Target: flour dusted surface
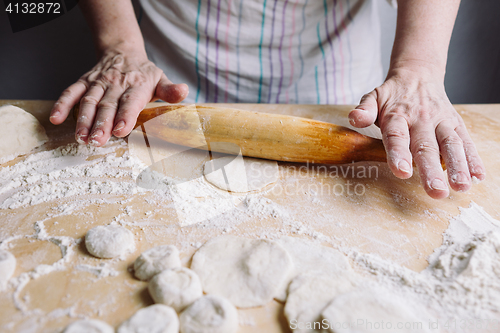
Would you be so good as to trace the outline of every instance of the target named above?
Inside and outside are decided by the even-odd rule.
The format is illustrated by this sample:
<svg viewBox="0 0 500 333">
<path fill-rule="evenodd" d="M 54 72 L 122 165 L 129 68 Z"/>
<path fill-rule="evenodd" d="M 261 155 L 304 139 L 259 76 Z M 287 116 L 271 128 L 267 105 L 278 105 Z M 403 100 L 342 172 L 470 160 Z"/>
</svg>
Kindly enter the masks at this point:
<svg viewBox="0 0 500 333">
<path fill-rule="evenodd" d="M 60 249 L 62 259 L 45 265 L 36 265 L 33 271 L 18 273 L 9 281 L 9 291 L 26 317 L 43 318 L 32 325 L 43 327 L 47 322 L 68 319 L 75 320 L 86 313 L 96 318 L 111 315 L 110 311 L 120 303 L 119 295 L 129 295 L 127 299 L 140 299 L 134 290 L 141 290 L 142 285 L 126 280 L 120 284 L 113 282 L 128 274 L 127 267 L 141 252 L 137 252 L 123 261 L 114 259 L 104 264 L 84 256 L 79 251 L 80 239 L 105 210 L 91 211 L 95 207 L 118 207 L 102 223 L 115 222 L 133 230 L 141 250 L 147 249 L 144 244 L 163 244 L 160 240 L 175 234 L 176 244 L 181 252 L 183 265 L 187 265 L 190 254 L 205 241 L 222 233 L 242 234 L 246 237 L 276 239 L 283 235 L 295 234 L 303 238 L 311 238 L 315 244 L 322 242 L 332 244 L 351 257 L 361 271 L 372 272 L 369 276 L 382 285 L 391 287 L 410 302 L 427 305 L 432 312 L 445 313 L 443 317 L 459 314 L 465 318 L 494 317 L 498 304 L 495 291 L 497 280 L 493 279 L 494 265 L 488 266 L 480 259 L 493 257 L 497 243 L 496 239 L 483 232 L 474 239 L 446 244 L 440 256 L 441 265 L 429 267 L 432 273 L 415 273 L 394 262 L 345 245 L 339 246 L 349 234 L 343 233 L 329 233 L 318 228 L 317 221 L 318 215 L 311 208 L 323 205 L 322 198 L 311 191 L 303 196 L 311 198 L 310 206 L 288 208 L 278 197 L 264 193 L 235 197 L 217 190 L 199 178 L 179 189 L 151 190 L 136 185 L 134 168 L 143 168 L 140 162 L 128 152 L 126 142 L 114 139 L 102 149 L 68 144 L 51 151 L 37 152 L 21 159 L 16 165 L 0 168 L 0 203 L 2 211 L 27 212 L 38 207 L 54 207 L 33 217 L 36 223 L 16 233 L 14 238 L 3 236 L 0 248 L 16 252 L 15 240 L 23 239 L 47 242 Z M 94 295 L 96 312 L 85 312 L 83 304 L 71 304 L 49 309 L 45 314 L 36 306 L 35 287 L 44 285 L 55 276 L 79 276 L 85 276 L 81 289 L 90 281 L 101 288 L 112 283 L 120 288 L 116 296 L 99 298 Z M 349 224 L 341 218 L 345 213 L 340 209 L 333 211 L 323 207 L 322 216 L 331 215 L 332 225 Z M 78 232 L 62 233 L 69 223 L 64 221 L 73 215 L 77 220 L 86 214 L 88 222 L 77 224 Z M 258 318 L 246 313 L 244 317 L 249 327 L 256 324 Z M 259 228 L 262 219 L 275 221 L 271 228 Z M 257 226 L 243 229 L 241 223 L 250 221 Z M 479 285 L 466 274 L 482 277 Z M 169 206 L 177 215 L 164 215 Z M 301 219 L 296 212 L 300 210 L 309 218 Z M 177 228 L 177 222 L 185 222 L 186 228 Z M 431 221 L 437 212 L 432 211 L 427 215 Z M 141 205 L 134 203 L 133 197 L 140 198 Z M 179 212 L 186 217 L 182 220 L 177 218 Z M 404 244 L 408 241 L 401 237 L 401 242 L 394 245 Z M 71 267 L 74 261 L 79 262 L 75 268 Z M 459 258 L 471 258 L 467 263 Z M 338 200 L 334 195 L 327 200 Z M 438 292 L 435 287 L 444 289 Z"/>
</svg>

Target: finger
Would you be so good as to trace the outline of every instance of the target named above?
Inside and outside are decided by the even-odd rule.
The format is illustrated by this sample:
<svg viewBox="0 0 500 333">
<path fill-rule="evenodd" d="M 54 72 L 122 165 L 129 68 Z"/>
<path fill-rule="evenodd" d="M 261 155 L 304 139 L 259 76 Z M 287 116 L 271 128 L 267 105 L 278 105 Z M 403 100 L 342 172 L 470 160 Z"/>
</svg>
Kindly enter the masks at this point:
<svg viewBox="0 0 500 333">
<path fill-rule="evenodd" d="M 462 124 L 457 127 L 455 131 L 459 135 L 463 142 L 464 150 L 468 165 L 470 176 L 480 181 L 484 180 L 486 177 L 486 169 L 477 151 L 476 147 L 469 134 L 465 126 L 462 121 Z"/>
<path fill-rule="evenodd" d="M 457 191 L 467 191 L 471 185 L 470 175 L 462 141 L 462 140 L 455 131 L 455 129 L 447 125 L 442 121 L 436 128 L 436 136 L 440 149 L 448 170 L 448 177 L 451 188 Z"/>
<path fill-rule="evenodd" d="M 112 134 L 118 137 L 123 137 L 129 134 L 132 130 L 139 114 L 144 108 L 151 98 L 151 93 L 143 89 L 130 87 L 121 97 L 118 110 L 116 115 Z"/>
<path fill-rule="evenodd" d="M 80 80 L 73 84 L 63 91 L 61 95 L 54 105 L 51 111 L 50 116 L 50 122 L 56 125 L 60 124 L 65 121 L 75 104 L 77 104 L 83 96 L 87 91 L 87 85 L 82 81 Z"/>
<path fill-rule="evenodd" d="M 114 120 L 118 107 L 118 102 L 123 92 L 124 91 L 116 86 L 108 88 L 97 107 L 97 111 L 92 129 L 89 138 L 89 144 L 99 147 L 107 143 L 111 135 L 111 132 L 114 124 Z"/>
<path fill-rule="evenodd" d="M 410 128 L 410 148 L 419 172 L 423 187 L 431 198 L 439 199 L 447 197 L 449 194 L 449 190 L 445 180 L 445 178 L 440 161 L 439 147 L 436 138 L 435 130 L 433 126 L 422 121 Z"/>
<path fill-rule="evenodd" d="M 378 105 L 376 92 L 372 91 L 362 97 L 359 105 L 349 113 L 349 120 L 351 125 L 359 128 L 363 128 L 372 125 L 376 121 L 378 113 Z"/>
<path fill-rule="evenodd" d="M 99 85 L 92 85 L 88 91 L 85 95 L 81 100 L 80 105 L 80 110 L 77 121 L 76 130 L 76 134 L 75 136 L 78 143 L 83 144 L 87 144 L 91 128 L 95 118 L 97 105 L 100 101 L 104 93 L 104 89 Z"/>
<path fill-rule="evenodd" d="M 174 84 L 167 78 L 165 74 L 162 74 L 161 78 L 156 87 L 155 94 L 154 98 L 163 100 L 169 103 L 178 103 L 185 99 L 188 96 L 189 90 L 188 86 L 185 84 Z"/>
<path fill-rule="evenodd" d="M 390 168 L 394 175 L 399 178 L 404 179 L 410 178 L 413 172 L 412 165 L 412 158 L 409 147 L 410 140 L 408 123 L 405 118 L 396 114 L 388 114 L 381 122 L 382 139 L 387 153 L 387 161 Z"/>
</svg>

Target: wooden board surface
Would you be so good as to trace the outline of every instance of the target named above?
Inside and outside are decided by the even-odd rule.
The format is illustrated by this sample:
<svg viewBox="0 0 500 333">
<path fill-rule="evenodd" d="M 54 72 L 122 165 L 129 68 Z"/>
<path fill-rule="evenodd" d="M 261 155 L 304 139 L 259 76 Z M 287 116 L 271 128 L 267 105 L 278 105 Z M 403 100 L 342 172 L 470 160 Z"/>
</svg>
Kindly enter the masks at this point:
<svg viewBox="0 0 500 333">
<path fill-rule="evenodd" d="M 456 109 L 462 115 L 484 161 L 488 172 L 486 181 L 476 185 L 467 193 L 452 192 L 449 198 L 437 201 L 427 197 L 416 175 L 407 180 L 396 179 L 384 163 L 361 163 L 350 167 L 354 169 L 373 167 L 373 175 L 361 176 L 346 171 L 348 166 L 336 168 L 337 176 L 332 176 L 331 172 L 311 166 L 279 162 L 281 178 L 272 191 L 265 192 L 263 196 L 282 208 L 287 214 L 269 214 L 257 217 L 241 213 L 230 226 L 218 227 L 216 223 L 181 227 L 178 222 L 175 211 L 168 202 L 157 202 L 143 193 L 97 204 L 86 204 L 68 214 L 50 214 L 64 203 L 76 202 L 82 198 L 74 197 L 13 209 L 0 210 L 0 243 L 17 257 L 18 265 L 14 277 L 26 276 L 22 287 L 8 289 L 0 293 L 0 331 L 15 332 L 25 329 L 35 332 L 57 332 L 77 317 L 97 318 L 106 321 L 116 327 L 140 308 L 153 303 L 146 289 L 146 283 L 136 280 L 128 268 L 142 251 L 159 244 L 174 244 L 179 247 L 184 264 L 188 265 L 191 256 L 200 244 L 220 234 L 238 234 L 256 238 L 289 235 L 320 240 L 323 244 L 337 248 L 352 248 L 367 253 L 377 254 L 416 271 L 423 270 L 427 266 L 426 258 L 442 241 L 442 232 L 447 228 L 450 217 L 458 215 L 460 207 L 466 207 L 473 201 L 482 206 L 493 217 L 500 219 L 500 164 L 500 105 L 457 105 Z M 79 240 L 94 226 L 108 224 L 118 216 L 136 236 L 138 250 L 123 260 L 99 260 L 89 255 L 82 243 L 73 246 L 74 253 L 59 269 L 46 274 L 32 273 L 41 264 L 52 265 L 62 258 L 61 248 L 54 242 L 60 235 Z M 287 114 L 347 125 L 346 116 L 351 107 L 345 106 L 268 105 L 239 105 L 229 107 L 272 113 Z M 239 311 L 242 325 L 239 332 L 288 332 L 282 312 L 283 305 L 274 301 L 264 307 Z M 70 120 L 58 127 L 51 125 L 46 118 L 53 102 L 47 101 L 0 101 L 0 105 L 11 103 L 32 112 L 46 128 L 51 140 L 43 149 L 52 149 L 73 142 L 74 121 Z M 106 267 L 118 273 L 103 277 L 80 269 L 84 265 L 98 267 L 104 262 Z M 41 220 L 48 236 L 41 240 L 33 238 Z M 353 191 L 356 184 L 359 195 L 347 193 L 348 183 Z M 192 172 L 201 173 L 200 167 L 194 167 Z M 370 128 L 367 133 L 376 135 L 376 130 Z M 7 164 L 12 165 L 19 159 Z"/>
</svg>

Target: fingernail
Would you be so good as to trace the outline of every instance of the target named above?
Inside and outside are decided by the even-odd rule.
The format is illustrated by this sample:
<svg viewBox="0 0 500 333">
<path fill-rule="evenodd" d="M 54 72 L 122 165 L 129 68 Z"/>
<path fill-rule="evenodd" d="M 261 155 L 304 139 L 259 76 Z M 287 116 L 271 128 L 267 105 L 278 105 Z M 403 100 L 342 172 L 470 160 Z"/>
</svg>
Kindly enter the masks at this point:
<svg viewBox="0 0 500 333">
<path fill-rule="evenodd" d="M 356 122 L 353 118 L 349 118 L 349 121 L 352 126 L 356 126 Z"/>
<path fill-rule="evenodd" d="M 439 179 L 435 179 L 431 182 L 430 187 L 431 189 L 443 191 L 447 190 L 447 187 L 445 183 Z"/>
<path fill-rule="evenodd" d="M 471 178 L 473 184 L 478 184 L 482 182 L 482 180 L 475 176 L 472 176 L 472 180 Z"/>
<path fill-rule="evenodd" d="M 61 112 L 57 111 L 51 115 L 50 118 L 54 118 L 59 117 L 60 113 Z"/>
<path fill-rule="evenodd" d="M 93 138 L 101 136 L 104 134 L 102 130 L 98 129 L 99 130 L 94 131 L 91 136 L 91 138 Z"/>
<path fill-rule="evenodd" d="M 411 168 L 410 164 L 406 161 L 405 160 L 401 160 L 398 164 L 398 169 L 403 172 L 405 173 L 409 173 L 411 172 Z"/>
<path fill-rule="evenodd" d="M 101 130 L 96 130 L 90 137 L 91 142 L 90 144 L 94 146 L 95 146 L 95 143 L 99 144 L 99 142 L 97 142 L 96 138 L 98 138 L 104 135 L 104 132 Z"/>
<path fill-rule="evenodd" d="M 119 131 L 125 127 L 125 125 L 124 121 L 121 121 L 117 123 L 117 124 L 113 130 L 113 132 L 115 132 Z"/>
<path fill-rule="evenodd" d="M 78 130 L 76 134 L 76 141 L 80 144 L 85 144 L 84 140 L 82 140 L 88 136 L 88 130 L 84 128 L 83 128 L 79 130 Z"/>
<path fill-rule="evenodd" d="M 463 184 L 467 184 L 469 183 L 469 179 L 468 178 L 465 174 L 461 173 L 458 173 L 451 176 L 451 179 L 453 183 L 462 185 Z"/>
</svg>

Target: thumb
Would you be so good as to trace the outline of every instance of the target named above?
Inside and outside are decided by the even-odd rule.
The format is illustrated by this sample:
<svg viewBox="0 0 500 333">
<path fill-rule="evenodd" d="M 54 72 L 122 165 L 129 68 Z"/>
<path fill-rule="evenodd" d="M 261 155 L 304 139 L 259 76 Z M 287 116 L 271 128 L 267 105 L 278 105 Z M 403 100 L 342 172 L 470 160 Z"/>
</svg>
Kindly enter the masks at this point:
<svg viewBox="0 0 500 333">
<path fill-rule="evenodd" d="M 375 90 L 362 97 L 359 105 L 349 113 L 349 121 L 351 125 L 358 128 L 362 128 L 367 127 L 371 125 L 376 121 L 378 114 L 378 104 Z"/>
<path fill-rule="evenodd" d="M 164 73 L 161 77 L 156 87 L 155 94 L 153 101 L 159 99 L 169 103 L 178 103 L 184 100 L 187 96 L 189 92 L 189 87 L 185 84 L 175 84 L 170 81 Z"/>
</svg>

